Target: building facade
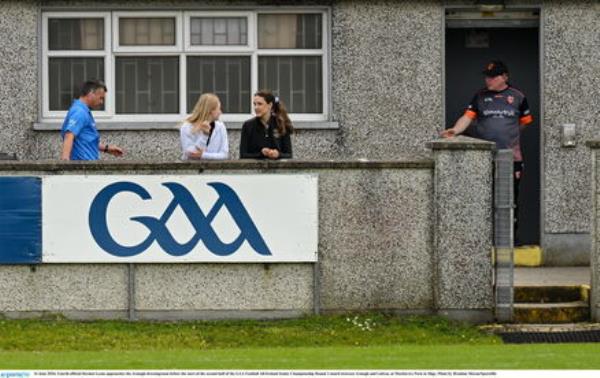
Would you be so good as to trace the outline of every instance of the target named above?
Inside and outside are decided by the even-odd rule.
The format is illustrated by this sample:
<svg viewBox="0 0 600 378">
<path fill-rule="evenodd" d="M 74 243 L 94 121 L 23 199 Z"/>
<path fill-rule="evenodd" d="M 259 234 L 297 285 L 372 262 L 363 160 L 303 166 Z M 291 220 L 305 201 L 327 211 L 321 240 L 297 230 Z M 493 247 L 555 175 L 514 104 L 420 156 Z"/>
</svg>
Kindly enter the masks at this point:
<svg viewBox="0 0 600 378">
<path fill-rule="evenodd" d="M 178 160 L 180 153 L 177 126 L 202 91 L 217 92 L 223 102 L 232 158 L 236 158 L 241 122 L 251 116 L 251 94 L 259 88 L 270 87 L 287 103 L 297 130 L 294 139 L 294 158 L 310 160 L 336 159 L 399 159 L 430 155 L 425 145 L 453 121 L 481 85 L 481 68 L 491 57 L 506 60 L 515 84 L 529 96 L 537 123 L 523 135 L 528 173 L 521 220 L 527 230 L 524 240 L 543 245 L 547 265 L 585 264 L 589 262 L 591 211 L 590 160 L 583 141 L 597 137 L 600 78 L 600 2 L 593 0 L 565 1 L 554 0 L 506 1 L 503 11 L 482 7 L 475 1 L 307 1 L 290 3 L 281 1 L 6 1 L 0 2 L 0 152 L 15 153 L 20 160 L 58 159 L 60 148 L 59 126 L 73 95 L 73 87 L 85 78 L 95 77 L 107 81 L 108 99 L 104 110 L 95 113 L 103 140 L 124 147 L 129 160 L 156 162 Z M 457 193 L 468 201 L 468 193 Z"/>
</svg>

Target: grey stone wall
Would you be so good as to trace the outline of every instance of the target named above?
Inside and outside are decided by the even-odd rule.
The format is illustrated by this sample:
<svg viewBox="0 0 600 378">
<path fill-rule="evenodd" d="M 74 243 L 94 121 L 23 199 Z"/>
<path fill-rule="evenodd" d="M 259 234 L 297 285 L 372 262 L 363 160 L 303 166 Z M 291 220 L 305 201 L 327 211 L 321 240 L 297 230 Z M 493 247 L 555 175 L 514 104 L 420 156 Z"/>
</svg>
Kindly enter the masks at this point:
<svg viewBox="0 0 600 378">
<path fill-rule="evenodd" d="M 435 295 L 437 309 L 440 313 L 469 320 L 480 319 L 491 320 L 494 306 L 492 249 L 493 243 L 493 207 L 492 198 L 493 144 L 475 139 L 462 137 L 447 140 L 437 141 L 430 144 L 433 150 L 436 163 L 434 187 L 435 223 L 434 259 Z"/>
<path fill-rule="evenodd" d="M 443 33 L 442 24 L 443 10 L 438 1 L 336 1 L 333 6 L 332 42 L 333 70 L 332 74 L 334 119 L 340 122 L 340 148 L 345 157 L 356 157 L 392 159 L 425 151 L 425 143 L 434 138 L 442 124 L 443 115 L 442 102 L 442 47 Z"/>
<path fill-rule="evenodd" d="M 138 318 L 219 318 L 251 316 L 255 314 L 265 318 L 277 314 L 281 316 L 297 316 L 311 312 L 313 308 L 313 270 L 309 264 L 135 264 L 135 308 Z"/>
<path fill-rule="evenodd" d="M 308 161 L 228 161 L 183 163 L 73 162 L 28 162 L 0 161 L 0 175 L 138 174 L 187 175 L 310 173 L 319 176 L 319 264 L 137 264 L 130 270 L 127 264 L 43 264 L 35 267 L 17 266 L 0 266 L 0 313 L 15 317 L 50 312 L 59 312 L 74 318 L 125 318 L 133 308 L 138 319 L 170 319 L 296 316 L 318 310 L 325 312 L 380 309 L 406 313 L 437 313 L 477 322 L 490 320 L 493 308 L 491 257 L 491 144 L 461 137 L 453 140 L 433 142 L 435 161 L 429 159 L 369 162 L 361 161 L 314 162 Z M 456 193 L 468 193 L 468 201 L 462 196 Z"/>
<path fill-rule="evenodd" d="M 544 51 L 543 110 L 544 114 L 543 135 L 543 163 L 544 179 L 543 196 L 545 215 L 543 225 L 545 234 L 557 234 L 558 238 L 545 238 L 555 243 L 547 245 L 550 255 L 560 254 L 561 240 L 563 245 L 571 239 L 576 245 L 583 264 L 588 261 L 590 223 L 591 219 L 590 194 L 590 165 L 589 152 L 585 147 L 583 141 L 598 136 L 600 113 L 597 96 L 600 85 L 600 52 L 597 47 L 600 43 L 600 34 L 597 28 L 600 23 L 600 2 L 591 0 L 589 1 L 545 1 L 544 6 Z M 561 131 L 560 126 L 565 123 L 576 123 L 578 147 L 573 148 L 561 148 Z M 556 243 L 556 253 L 551 252 Z"/>
<path fill-rule="evenodd" d="M 84 163 L 80 164 L 56 163 L 0 162 L 0 175 L 105 174 L 243 174 L 313 173 L 319 175 L 319 246 L 318 287 L 315 293 L 313 264 L 136 264 L 134 277 L 135 295 L 131 298 L 128 291 L 129 278 L 127 264 L 43 264 L 32 269 L 26 266 L 0 266 L 0 312 L 10 316 L 26 316 L 33 313 L 58 312 L 77 318 L 102 317 L 126 317 L 129 300 L 133 301 L 138 318 L 183 318 L 295 316 L 313 311 L 317 300 L 322 311 L 337 311 L 379 309 L 425 312 L 433 311 L 432 239 L 433 223 L 433 160 L 420 160 L 407 162 L 260 162 L 162 163 L 153 165 L 134 163 Z"/>
<path fill-rule="evenodd" d="M 21 266 L 14 266 L 4 265 L 0 266 L 0 311 L 6 315 L 50 312 L 55 313 L 84 312 L 96 313 L 108 310 L 114 313 L 124 315 L 127 305 L 127 266 L 111 264 L 100 265 L 96 264 L 80 265 L 56 264 L 57 265 Z M 116 314 L 109 317 L 117 317 Z"/>
<path fill-rule="evenodd" d="M 11 153 L 16 153 L 20 158 L 36 156 L 32 149 L 32 139 L 35 134 L 32 129 L 32 123 L 38 120 L 38 66 L 37 62 L 38 48 L 38 20 L 39 6 L 37 1 L 15 1 L 0 1 L 0 83 L 0 147 L 0 152 Z"/>
<path fill-rule="evenodd" d="M 413 169 L 402 170 L 386 169 L 369 171 L 355 170 L 332 170 L 320 173 L 319 178 L 320 205 L 319 212 L 319 250 L 321 274 L 321 306 L 324 311 L 372 309 L 385 309 L 430 311 L 433 307 L 432 244 L 432 196 L 433 184 L 431 170 Z"/>
<path fill-rule="evenodd" d="M 151 162 L 162 161 L 176 161 L 180 159 L 181 153 L 181 148 L 178 130 L 174 124 L 173 130 L 143 130 L 101 131 L 101 141 L 118 145 L 125 150 L 125 159 Z M 341 157 L 337 145 L 337 130 L 296 130 L 292 138 L 294 158 L 303 159 L 335 159 Z M 30 132 L 34 135 L 27 143 L 31 146 L 32 151 L 28 159 L 41 160 L 52 160 L 60 158 L 61 144 L 61 138 L 58 130 L 53 132 L 49 131 Z M 239 156 L 239 148 L 240 130 L 229 130 L 228 135 L 230 150 L 230 158 L 236 160 Z M 120 160 L 103 153 L 102 160 Z M 8 151 L 13 151 L 9 147 Z M 20 159 L 24 155 L 19 155 Z"/>
</svg>

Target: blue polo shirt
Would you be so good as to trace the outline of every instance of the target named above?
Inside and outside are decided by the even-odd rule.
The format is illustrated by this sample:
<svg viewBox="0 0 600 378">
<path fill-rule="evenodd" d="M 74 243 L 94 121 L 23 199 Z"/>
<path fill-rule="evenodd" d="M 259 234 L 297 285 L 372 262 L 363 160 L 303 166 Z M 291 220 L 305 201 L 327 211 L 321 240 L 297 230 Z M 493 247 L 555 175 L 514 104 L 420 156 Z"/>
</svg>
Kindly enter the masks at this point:
<svg viewBox="0 0 600 378">
<path fill-rule="evenodd" d="M 63 123 L 61 133 L 63 140 L 66 132 L 71 132 L 75 136 L 70 158 L 72 160 L 99 160 L 99 134 L 96 128 L 95 121 L 88 106 L 77 99 L 72 104 Z"/>
</svg>

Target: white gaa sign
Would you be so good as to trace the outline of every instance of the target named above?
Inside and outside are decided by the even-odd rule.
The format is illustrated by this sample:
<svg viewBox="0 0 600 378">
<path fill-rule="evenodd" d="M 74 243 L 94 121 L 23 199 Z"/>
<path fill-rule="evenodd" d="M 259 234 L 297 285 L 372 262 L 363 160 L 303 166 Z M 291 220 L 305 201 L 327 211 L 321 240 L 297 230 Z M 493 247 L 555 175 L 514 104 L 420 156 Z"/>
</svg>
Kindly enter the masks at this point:
<svg viewBox="0 0 600 378">
<path fill-rule="evenodd" d="M 147 176 L 49 176 L 43 177 L 42 193 L 43 235 L 43 263 L 142 262 L 312 262 L 317 260 L 318 236 L 318 178 L 313 175 L 289 175 Z"/>
</svg>

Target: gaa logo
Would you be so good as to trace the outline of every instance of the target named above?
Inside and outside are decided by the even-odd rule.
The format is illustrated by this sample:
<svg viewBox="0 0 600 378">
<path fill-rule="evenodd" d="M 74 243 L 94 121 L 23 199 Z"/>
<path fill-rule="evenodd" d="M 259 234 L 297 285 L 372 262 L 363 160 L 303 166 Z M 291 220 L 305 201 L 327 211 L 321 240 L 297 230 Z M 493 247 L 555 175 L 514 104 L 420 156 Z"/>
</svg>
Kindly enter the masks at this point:
<svg viewBox="0 0 600 378">
<path fill-rule="evenodd" d="M 155 240 L 165 252 L 172 256 L 182 256 L 188 254 L 201 240 L 211 253 L 220 256 L 228 256 L 236 252 L 245 240 L 258 254 L 267 256 L 272 255 L 270 251 L 240 199 L 233 189 L 224 183 L 214 182 L 206 184 L 216 191 L 218 198 L 212 208 L 205 214 L 194 199 L 191 193 L 182 185 L 174 182 L 167 182 L 162 184 L 171 192 L 173 198 L 161 216 L 157 218 L 146 216 L 137 216 L 129 219 L 145 226 L 150 232 L 147 238 L 136 246 L 124 246 L 115 241 L 110 232 L 107 222 L 107 209 L 112 198 L 119 193 L 126 192 L 134 193 L 143 200 L 152 200 L 151 195 L 141 186 L 135 183 L 123 181 L 111 184 L 102 189 L 93 199 L 89 212 L 89 227 L 94 240 L 103 250 L 112 255 L 120 257 L 129 257 L 137 255 L 145 251 Z M 171 234 L 166 226 L 169 219 L 178 206 L 182 209 L 185 215 L 195 230 L 195 235 L 188 241 L 182 244 L 178 243 Z M 239 229 L 240 233 L 232 243 L 225 243 L 220 239 L 211 225 L 212 222 L 223 206 L 227 209 Z"/>
</svg>

